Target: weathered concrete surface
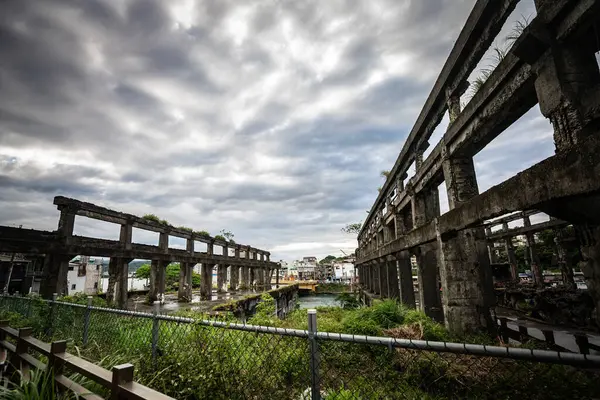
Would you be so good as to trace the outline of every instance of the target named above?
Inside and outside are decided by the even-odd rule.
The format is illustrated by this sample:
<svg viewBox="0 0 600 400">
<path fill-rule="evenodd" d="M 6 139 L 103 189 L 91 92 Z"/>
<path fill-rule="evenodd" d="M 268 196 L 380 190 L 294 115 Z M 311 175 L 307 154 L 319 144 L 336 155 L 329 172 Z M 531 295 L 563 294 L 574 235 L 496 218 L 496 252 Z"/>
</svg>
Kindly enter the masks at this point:
<svg viewBox="0 0 600 400">
<path fill-rule="evenodd" d="M 200 298 L 203 300 L 212 300 L 212 292 L 213 270 L 216 264 L 203 263 L 201 266 L 201 277 Z"/>
<path fill-rule="evenodd" d="M 244 321 L 255 313 L 256 307 L 262 300 L 262 295 L 267 294 L 274 298 L 276 307 L 275 314 L 280 318 L 284 318 L 289 312 L 294 310 L 299 288 L 297 283 L 292 285 L 285 285 L 275 289 L 270 290 L 260 294 L 252 295 L 246 297 L 229 303 L 219 305 L 213 308 L 214 311 L 228 311 L 233 312 L 236 317 Z"/>
<path fill-rule="evenodd" d="M 397 260 L 399 282 L 400 300 L 404 305 L 414 308 L 416 306 L 412 274 L 412 268 L 410 260 L 410 255 L 407 251 L 396 254 Z"/>
<path fill-rule="evenodd" d="M 420 309 L 427 315 L 437 321 L 443 322 L 443 313 L 440 292 L 438 282 L 438 268 L 437 249 L 434 244 L 419 246 L 419 251 L 417 255 L 419 293 L 419 301 Z"/>
<path fill-rule="evenodd" d="M 581 243 L 581 247 L 584 263 L 582 270 L 590 293 L 595 303 L 595 318 L 597 327 L 600 327 L 600 226 L 584 227 L 577 227 Z"/>
<path fill-rule="evenodd" d="M 148 301 L 151 305 L 155 301 L 159 300 L 163 296 L 165 292 L 166 274 L 166 268 L 169 263 L 168 261 L 158 260 L 152 260 L 151 265 L 149 284 L 150 284 L 150 289 L 148 295 Z"/>
<path fill-rule="evenodd" d="M 227 278 L 227 265 L 223 264 L 219 264 L 217 267 L 217 291 L 218 293 L 222 293 L 226 292 L 226 288 L 225 286 Z"/>
<path fill-rule="evenodd" d="M 240 267 L 238 266 L 232 266 L 234 265 L 230 266 L 230 279 L 229 290 L 231 291 L 237 291 L 240 285 Z"/>
</svg>

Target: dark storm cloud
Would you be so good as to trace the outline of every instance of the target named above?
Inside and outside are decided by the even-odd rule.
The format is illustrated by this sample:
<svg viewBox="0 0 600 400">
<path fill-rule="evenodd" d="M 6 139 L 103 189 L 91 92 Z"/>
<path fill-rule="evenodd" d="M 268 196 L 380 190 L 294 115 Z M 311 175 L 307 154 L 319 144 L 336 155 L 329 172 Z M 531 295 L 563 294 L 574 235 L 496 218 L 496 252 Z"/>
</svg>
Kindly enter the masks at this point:
<svg viewBox="0 0 600 400">
<path fill-rule="evenodd" d="M 0 222 L 49 229 L 56 227 L 56 209 L 51 205 L 53 195 L 63 194 L 139 215 L 152 212 L 174 223 L 215 232 L 225 228 L 235 232 L 237 241 L 274 249 L 274 259 L 300 256 L 311 247 L 306 242 L 329 243 L 332 249 L 352 249 L 353 239 L 338 232 L 343 224 L 364 219 L 382 181 L 378 171 L 390 168 L 475 0 L 398 1 L 392 0 L 281 1 L 259 0 L 244 2 L 229 0 L 182 1 L 142 0 L 9 0 L 3 2 L 0 17 L 0 147 Z M 481 179 L 492 179 L 503 158 L 492 152 L 478 166 Z M 516 165 L 529 154 L 525 149 L 509 160 Z M 525 130 L 540 132 L 545 128 L 540 124 L 526 125 Z M 86 235 L 94 230 L 84 223 Z"/>
</svg>

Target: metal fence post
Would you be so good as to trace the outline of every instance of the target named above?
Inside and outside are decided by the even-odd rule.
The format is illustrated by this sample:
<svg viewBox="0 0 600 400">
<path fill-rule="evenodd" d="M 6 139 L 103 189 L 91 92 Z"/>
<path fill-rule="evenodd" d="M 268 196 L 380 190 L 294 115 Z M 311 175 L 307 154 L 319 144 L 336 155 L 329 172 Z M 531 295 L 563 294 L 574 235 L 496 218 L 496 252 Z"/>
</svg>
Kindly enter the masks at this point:
<svg viewBox="0 0 600 400">
<path fill-rule="evenodd" d="M 317 327 L 317 311 L 311 308 L 308 312 L 308 328 L 309 336 L 310 358 L 311 393 L 311 400 L 320 400 L 320 390 L 319 367 L 319 359 L 318 346 L 316 337 Z"/>
<path fill-rule="evenodd" d="M 88 295 L 87 300 L 87 307 L 85 311 L 84 319 L 83 336 L 83 343 L 82 341 L 83 346 L 86 346 L 88 342 L 89 333 L 89 329 L 91 313 L 91 309 L 93 297 Z"/>
<path fill-rule="evenodd" d="M 56 306 L 56 303 L 58 295 L 57 293 L 53 293 L 51 303 L 50 310 L 48 314 L 47 332 L 47 336 L 51 339 L 53 332 L 53 328 L 52 324 L 54 319 Z"/>
<path fill-rule="evenodd" d="M 158 311 L 160 304 L 155 302 L 152 331 L 152 341 L 151 345 L 152 349 L 152 355 L 153 365 L 156 366 L 156 359 L 158 346 L 159 332 L 159 326 Z"/>
</svg>

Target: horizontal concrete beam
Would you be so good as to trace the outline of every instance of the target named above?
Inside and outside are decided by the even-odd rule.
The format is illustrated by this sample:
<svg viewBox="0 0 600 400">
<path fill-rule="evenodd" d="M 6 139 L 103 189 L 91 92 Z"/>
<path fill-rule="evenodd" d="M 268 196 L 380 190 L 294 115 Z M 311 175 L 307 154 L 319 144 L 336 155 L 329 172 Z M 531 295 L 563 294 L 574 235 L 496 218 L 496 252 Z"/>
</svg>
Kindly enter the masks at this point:
<svg viewBox="0 0 600 400">
<path fill-rule="evenodd" d="M 62 196 L 56 196 L 53 203 L 60 208 L 65 208 L 70 210 L 77 215 L 116 224 L 124 225 L 128 224 L 140 229 L 161 233 L 166 233 L 170 236 L 193 240 L 209 244 L 212 243 L 219 246 L 233 248 L 248 249 L 264 254 L 270 254 L 269 252 L 246 245 L 229 243 L 209 236 L 203 236 L 169 225 L 164 225 L 148 219 L 98 206 L 94 204 Z"/>
<path fill-rule="evenodd" d="M 535 165 L 500 184 L 493 187 L 425 225 L 420 227 L 366 255 L 362 255 L 356 260 L 359 265 L 369 261 L 388 256 L 403 250 L 409 250 L 419 245 L 436 240 L 436 226 L 442 237 L 451 233 L 471 227 L 480 226 L 484 221 L 517 211 L 535 209 L 549 202 L 588 196 L 592 194 L 600 193 L 600 156 L 600 131 L 590 137 L 575 150 L 568 153 L 559 153 Z"/>
<path fill-rule="evenodd" d="M 491 227 L 503 224 L 504 223 L 508 223 L 517 220 L 525 218 L 525 217 L 535 215 L 541 212 L 537 210 L 527 210 L 529 211 L 524 211 L 512 214 L 483 224 L 484 227 Z"/>
<path fill-rule="evenodd" d="M 520 227 L 509 229 L 505 231 L 500 231 L 494 232 L 490 235 L 487 236 L 488 241 L 497 241 L 501 239 L 508 238 L 516 236 L 523 235 L 530 233 L 536 233 L 548 229 L 563 227 L 569 225 L 569 223 L 558 219 L 554 219 L 540 223 L 527 226 Z"/>
<path fill-rule="evenodd" d="M 202 252 L 191 253 L 182 249 L 162 249 L 156 246 L 133 243 L 131 250 L 123 249 L 122 243 L 118 241 L 76 236 L 69 238 L 69 243 L 65 244 L 52 232 L 22 229 L 10 227 L 0 227 L 0 252 L 13 252 L 27 254 L 50 254 L 81 255 L 145 259 L 152 260 L 152 259 L 179 262 L 226 264 L 253 267 L 261 267 L 278 268 L 278 263 L 250 259 L 238 258 L 234 256 L 212 255 Z"/>
</svg>

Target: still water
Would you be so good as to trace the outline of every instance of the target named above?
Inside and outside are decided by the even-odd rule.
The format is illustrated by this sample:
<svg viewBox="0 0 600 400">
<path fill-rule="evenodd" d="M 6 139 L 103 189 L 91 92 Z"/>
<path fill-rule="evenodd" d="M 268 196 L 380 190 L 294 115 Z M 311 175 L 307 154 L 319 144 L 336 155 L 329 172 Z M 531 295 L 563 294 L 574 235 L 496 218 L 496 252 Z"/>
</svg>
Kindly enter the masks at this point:
<svg viewBox="0 0 600 400">
<path fill-rule="evenodd" d="M 300 295 L 298 298 L 299 307 L 302 309 L 307 309 L 325 306 L 330 307 L 336 307 L 340 306 L 340 302 L 336 300 L 336 294 L 311 294 L 309 295 Z"/>
</svg>

